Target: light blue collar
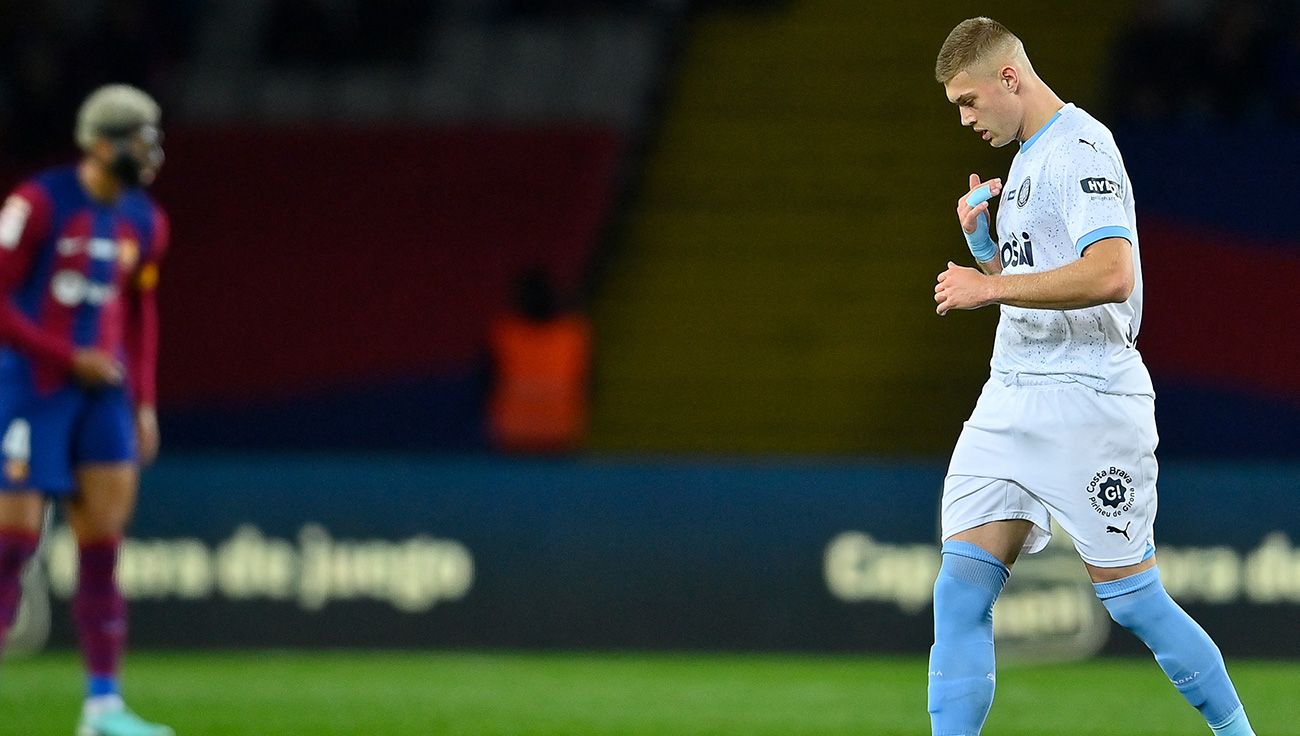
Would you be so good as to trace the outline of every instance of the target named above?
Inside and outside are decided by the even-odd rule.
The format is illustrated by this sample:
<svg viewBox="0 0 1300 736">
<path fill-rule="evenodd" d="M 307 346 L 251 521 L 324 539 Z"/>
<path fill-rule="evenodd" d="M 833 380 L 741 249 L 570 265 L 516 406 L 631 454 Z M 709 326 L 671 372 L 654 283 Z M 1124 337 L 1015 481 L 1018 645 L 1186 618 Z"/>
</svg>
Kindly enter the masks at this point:
<svg viewBox="0 0 1300 736">
<path fill-rule="evenodd" d="M 1073 107 L 1073 103 L 1067 103 L 1056 113 L 1035 133 L 1028 139 L 1021 144 L 1020 151 L 1025 151 L 1055 123 L 1066 110 Z"/>
</svg>

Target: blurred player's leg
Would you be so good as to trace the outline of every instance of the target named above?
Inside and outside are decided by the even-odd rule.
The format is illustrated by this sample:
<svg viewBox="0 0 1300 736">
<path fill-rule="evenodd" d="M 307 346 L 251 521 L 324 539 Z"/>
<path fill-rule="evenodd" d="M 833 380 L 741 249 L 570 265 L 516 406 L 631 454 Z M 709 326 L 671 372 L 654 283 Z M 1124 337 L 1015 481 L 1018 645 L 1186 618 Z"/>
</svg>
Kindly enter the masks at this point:
<svg viewBox="0 0 1300 736">
<path fill-rule="evenodd" d="M 36 553 L 43 518 L 44 500 L 40 494 L 33 492 L 0 492 L 0 649 L 4 644 L 17 612 L 21 591 L 21 579 L 26 563 Z"/>
<path fill-rule="evenodd" d="M 1158 568 L 1153 566 L 1136 573 L 1115 579 L 1103 569 L 1088 566 L 1097 594 L 1115 621 L 1137 635 L 1153 653 L 1159 665 L 1185 699 L 1201 713 L 1215 734 L 1222 736 L 1254 736 L 1239 698 L 1229 677 L 1220 651 L 1205 631 L 1169 596 L 1160 580 Z"/>
<path fill-rule="evenodd" d="M 77 471 L 77 493 L 67 507 L 69 522 L 78 541 L 80 556 L 78 585 L 73 608 L 87 674 L 87 697 L 78 736 L 161 736 L 172 733 L 168 727 L 144 722 L 126 709 L 119 687 L 119 672 L 126 641 L 127 622 L 126 605 L 114 576 L 120 542 L 134 507 L 137 487 L 137 471 L 132 463 L 85 465 Z"/>
<path fill-rule="evenodd" d="M 935 641 L 930 657 L 928 704 L 934 736 L 974 736 L 979 733 L 993 702 L 995 683 L 995 659 L 993 637 L 992 608 L 1009 577 L 1007 562 L 1013 562 L 1031 530 L 1030 521 L 997 521 L 957 535 L 943 544 L 943 559 L 934 592 Z"/>
<path fill-rule="evenodd" d="M 117 678 L 126 632 L 126 605 L 113 579 L 119 545 L 115 538 L 79 544 L 79 576 L 73 611 L 88 675 L 88 698 L 118 694 Z"/>
</svg>

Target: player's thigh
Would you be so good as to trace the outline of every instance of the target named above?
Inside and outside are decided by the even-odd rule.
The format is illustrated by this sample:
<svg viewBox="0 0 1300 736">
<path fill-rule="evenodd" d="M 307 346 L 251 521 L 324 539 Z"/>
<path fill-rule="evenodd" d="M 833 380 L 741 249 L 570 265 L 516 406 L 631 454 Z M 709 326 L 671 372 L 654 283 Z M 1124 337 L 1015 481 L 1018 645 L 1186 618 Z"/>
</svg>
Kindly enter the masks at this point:
<svg viewBox="0 0 1300 736">
<path fill-rule="evenodd" d="M 67 477 L 66 451 L 59 453 L 59 437 L 65 438 L 61 445 L 66 448 L 67 429 L 60 431 L 59 421 L 51 422 L 51 411 L 39 411 L 12 383 L 0 390 L 0 452 L 3 456 L 3 465 L 0 469 L 0 529 L 38 534 L 43 527 L 46 498 L 36 484 L 50 485 L 50 476 Z M 33 464 L 38 469 L 34 479 Z M 70 412 L 65 412 L 66 418 L 70 418 Z M 34 459 L 34 441 L 37 446 Z"/>
<path fill-rule="evenodd" d="M 39 535 L 44 522 L 45 496 L 37 491 L 10 491 L 0 490 L 0 530 L 25 532 Z"/>
<path fill-rule="evenodd" d="M 138 472 L 134 463 L 121 462 L 112 464 L 87 464 L 76 468 L 76 491 L 64 506 L 68 522 L 79 542 L 86 543 L 121 537 L 125 531 L 135 508 L 138 484 Z"/>
<path fill-rule="evenodd" d="M 0 495 L 11 493 L 27 494 L 36 490 L 50 497 L 58 497 L 71 492 L 73 485 L 71 469 L 73 427 L 81 406 L 79 394 L 71 390 L 62 390 L 49 395 L 42 395 L 16 384 L 0 384 L 0 453 L 3 457 L 3 464 L 0 468 Z M 15 502 L 23 507 L 35 504 L 31 500 Z"/>
<path fill-rule="evenodd" d="M 1104 583 L 1129 577 L 1140 573 L 1153 567 L 1157 564 L 1154 556 L 1136 564 L 1117 567 L 1099 567 L 1085 562 L 1085 567 L 1093 583 Z"/>
<path fill-rule="evenodd" d="M 73 428 L 73 466 L 78 467 L 85 465 L 111 465 L 137 462 L 137 453 L 134 415 L 129 398 L 121 388 L 111 388 L 88 393 L 85 397 L 84 405 Z"/>
<path fill-rule="evenodd" d="M 950 475 L 945 478 L 941 514 L 941 536 L 944 541 L 965 541 L 976 544 L 1008 564 L 1013 563 L 1021 552 L 1036 552 L 1043 548 L 1050 538 L 1050 518 L 1047 508 L 1017 483 L 1007 479 L 965 475 Z"/>
<path fill-rule="evenodd" d="M 76 491 L 67 505 L 69 523 L 80 541 L 86 542 L 122 536 L 135 508 L 138 484 L 134 422 L 128 396 L 118 388 L 96 392 L 89 396 L 74 432 L 74 458 L 76 482 Z"/>
<path fill-rule="evenodd" d="M 1083 387 L 1043 393 L 1045 411 L 1056 417 L 1058 429 L 1038 443 L 1041 450 L 1035 472 L 1028 482 L 1069 536 L 1090 571 L 1140 566 L 1148 560 L 1154 548 L 1153 525 L 1157 508 L 1154 411 L 1150 397 L 1106 395 Z"/>
<path fill-rule="evenodd" d="M 1034 522 L 1023 519 L 1010 519 L 1006 520 L 988 522 L 977 527 L 954 534 L 949 540 L 966 542 L 978 546 L 996 557 L 1009 567 L 1014 564 L 1035 527 Z"/>
</svg>

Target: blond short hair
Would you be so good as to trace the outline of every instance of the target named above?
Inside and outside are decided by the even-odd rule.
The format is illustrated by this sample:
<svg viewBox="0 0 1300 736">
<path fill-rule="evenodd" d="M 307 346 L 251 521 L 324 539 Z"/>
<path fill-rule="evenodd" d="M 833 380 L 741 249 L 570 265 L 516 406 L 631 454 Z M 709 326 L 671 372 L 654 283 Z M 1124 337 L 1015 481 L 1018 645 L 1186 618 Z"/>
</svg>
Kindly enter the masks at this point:
<svg viewBox="0 0 1300 736">
<path fill-rule="evenodd" d="M 1023 43 L 1003 25 L 987 17 L 975 17 L 961 22 L 952 30 L 943 43 L 936 61 L 935 76 L 938 82 L 945 84 L 960 73 L 987 62 L 999 56 L 1011 57 L 1023 53 Z"/>
<path fill-rule="evenodd" d="M 77 117 L 75 136 L 77 144 L 84 150 L 88 150 L 108 131 L 126 131 L 146 125 L 159 125 L 161 113 L 160 107 L 152 97 L 140 89 L 124 84 L 113 84 L 101 87 L 92 92 L 81 105 Z"/>
</svg>

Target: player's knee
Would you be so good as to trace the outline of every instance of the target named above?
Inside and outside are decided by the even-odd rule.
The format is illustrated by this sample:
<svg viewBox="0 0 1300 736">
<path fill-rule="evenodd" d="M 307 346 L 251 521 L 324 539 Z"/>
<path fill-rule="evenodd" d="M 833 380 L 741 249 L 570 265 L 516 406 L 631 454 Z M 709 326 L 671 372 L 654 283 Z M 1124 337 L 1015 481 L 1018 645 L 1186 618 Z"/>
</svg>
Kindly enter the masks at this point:
<svg viewBox="0 0 1300 736">
<path fill-rule="evenodd" d="M 38 548 L 39 538 L 39 533 L 23 530 L 8 530 L 0 529 L 0 577 L 11 577 L 19 575 L 26 564 L 35 554 Z"/>
<path fill-rule="evenodd" d="M 1103 604 L 1107 610 L 1112 620 L 1117 624 L 1126 629 L 1132 630 L 1140 626 L 1142 622 L 1142 617 L 1135 608 L 1104 600 Z"/>
<path fill-rule="evenodd" d="M 98 543 L 116 539 L 123 536 L 130 521 L 133 511 L 133 505 L 113 502 L 105 499 L 97 499 L 96 503 L 84 503 L 71 505 L 68 509 L 68 521 L 78 542 L 82 544 Z"/>
<path fill-rule="evenodd" d="M 1094 584 L 1095 591 L 1112 618 L 1116 623 L 1142 637 L 1148 632 L 1163 630 L 1172 622 L 1179 622 L 1186 617 L 1166 591 L 1160 578 L 1158 568 L 1153 567 L 1137 574 L 1118 580 Z"/>
<path fill-rule="evenodd" d="M 1009 576 L 1009 570 L 991 554 L 972 544 L 961 542 L 949 542 L 944 545 L 943 560 L 934 588 L 934 603 L 937 632 L 950 627 L 966 628 L 972 625 L 991 621 L 992 608 Z"/>
<path fill-rule="evenodd" d="M 126 524 L 113 521 L 104 522 L 85 526 L 75 531 L 75 537 L 79 547 L 118 545 L 125 535 Z"/>
</svg>

